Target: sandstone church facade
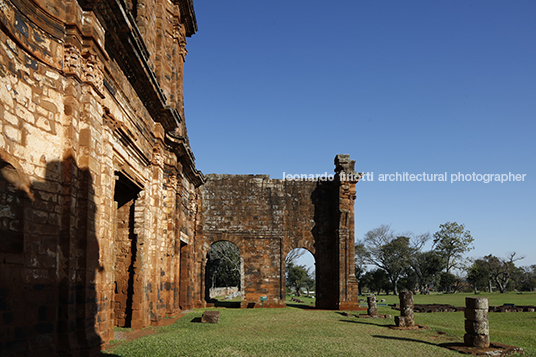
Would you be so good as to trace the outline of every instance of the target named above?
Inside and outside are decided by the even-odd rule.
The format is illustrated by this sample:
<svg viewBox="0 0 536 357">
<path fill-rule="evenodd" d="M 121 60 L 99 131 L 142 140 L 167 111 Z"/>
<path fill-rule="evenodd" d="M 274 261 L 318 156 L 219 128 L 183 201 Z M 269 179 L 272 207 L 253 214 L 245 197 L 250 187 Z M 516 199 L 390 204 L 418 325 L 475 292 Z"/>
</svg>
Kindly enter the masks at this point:
<svg viewBox="0 0 536 357">
<path fill-rule="evenodd" d="M 113 338 L 114 326 L 148 327 L 187 309 L 206 306 L 204 267 L 212 243 L 225 239 L 236 244 L 244 261 L 242 307 L 259 307 L 261 297 L 266 297 L 266 306 L 285 307 L 284 257 L 294 248 L 307 248 L 316 258 L 318 306 L 331 309 L 354 309 L 357 305 L 357 282 L 354 275 L 354 213 L 355 185 L 360 178 L 347 154 L 336 156 L 334 181 L 282 181 L 259 175 L 204 175 L 196 168 L 186 129 L 182 88 L 186 40 L 198 30 L 192 0 L 0 0 L 0 355 L 93 355 Z"/>
</svg>

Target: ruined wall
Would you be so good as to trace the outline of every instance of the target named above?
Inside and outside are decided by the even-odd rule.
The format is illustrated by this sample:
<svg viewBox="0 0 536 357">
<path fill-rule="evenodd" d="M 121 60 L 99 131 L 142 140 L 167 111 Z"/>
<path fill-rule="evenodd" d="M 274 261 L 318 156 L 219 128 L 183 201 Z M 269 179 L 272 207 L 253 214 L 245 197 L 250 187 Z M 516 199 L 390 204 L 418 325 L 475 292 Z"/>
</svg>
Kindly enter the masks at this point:
<svg viewBox="0 0 536 357">
<path fill-rule="evenodd" d="M 283 182 L 263 176 L 212 176 L 201 192 L 204 176 L 196 169 L 185 126 L 182 93 L 183 68 L 186 39 L 197 31 L 192 0 L 0 0 L 0 316 L 0 350 L 5 355 L 22 356 L 93 355 L 113 337 L 114 325 L 141 328 L 158 324 L 163 318 L 205 303 L 204 266 L 209 245 L 224 238 L 237 244 L 245 261 L 244 305 L 258 305 L 260 296 L 268 296 L 267 306 L 284 306 L 284 258 L 291 249 L 305 247 L 317 257 L 318 307 L 347 309 L 357 304 L 353 260 L 353 206 L 357 179 L 347 182 L 337 177 L 334 182 Z M 336 173 L 354 173 L 349 156 L 337 156 Z"/>
<path fill-rule="evenodd" d="M 346 155 L 338 155 L 336 159 L 336 175 L 333 181 L 295 181 L 271 179 L 265 175 L 207 175 L 207 179 L 201 190 L 200 226 L 198 230 L 197 268 L 202 276 L 208 250 L 213 243 L 223 240 L 231 241 L 237 246 L 244 261 L 243 294 L 242 306 L 260 306 L 260 296 L 267 296 L 266 306 L 285 306 L 285 257 L 294 248 L 305 248 L 315 256 L 317 279 L 317 306 L 330 309 L 353 308 L 357 307 L 357 284 L 354 273 L 354 251 L 353 218 L 355 194 L 355 184 L 360 176 L 354 172 L 354 162 Z M 198 290 L 200 304 L 209 298 L 204 296 L 204 279 L 200 279 Z M 342 181 L 340 173 L 345 173 L 350 180 Z"/>
<path fill-rule="evenodd" d="M 192 293 L 179 283 L 183 276 L 193 275 L 188 251 L 193 247 L 197 189 L 203 180 L 202 174 L 196 170 L 186 134 L 182 104 L 182 68 L 185 52 L 185 38 L 197 30 L 191 1 L 155 0 L 151 16 L 158 24 L 148 33 L 139 32 L 136 24 L 144 21 L 141 13 L 113 1 L 0 0 L 0 313 L 2 317 L 0 349 L 6 355 L 92 355 L 112 338 L 115 324 L 140 328 L 159 323 L 164 317 L 178 313 L 182 306 L 193 306 Z M 150 53 L 146 48 L 156 40 L 163 50 Z M 148 5 L 137 0 L 138 7 Z"/>
</svg>

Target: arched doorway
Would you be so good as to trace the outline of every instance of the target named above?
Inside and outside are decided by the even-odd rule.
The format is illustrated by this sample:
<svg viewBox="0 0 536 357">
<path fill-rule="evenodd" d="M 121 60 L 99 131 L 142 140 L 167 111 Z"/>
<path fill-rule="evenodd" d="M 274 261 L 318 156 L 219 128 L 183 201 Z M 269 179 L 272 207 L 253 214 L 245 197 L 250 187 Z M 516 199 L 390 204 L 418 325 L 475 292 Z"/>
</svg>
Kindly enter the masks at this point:
<svg viewBox="0 0 536 357">
<path fill-rule="evenodd" d="M 304 248 L 297 248 L 290 251 L 285 258 L 285 278 L 286 302 L 288 306 L 305 307 L 314 307 L 316 304 L 315 298 L 316 284 L 316 280 L 315 257 L 310 251 Z"/>
<path fill-rule="evenodd" d="M 244 264 L 243 259 L 237 246 L 232 242 L 223 240 L 213 243 L 207 253 L 205 269 L 205 301 L 216 306 L 239 307 L 242 299 L 243 279 Z"/>
</svg>

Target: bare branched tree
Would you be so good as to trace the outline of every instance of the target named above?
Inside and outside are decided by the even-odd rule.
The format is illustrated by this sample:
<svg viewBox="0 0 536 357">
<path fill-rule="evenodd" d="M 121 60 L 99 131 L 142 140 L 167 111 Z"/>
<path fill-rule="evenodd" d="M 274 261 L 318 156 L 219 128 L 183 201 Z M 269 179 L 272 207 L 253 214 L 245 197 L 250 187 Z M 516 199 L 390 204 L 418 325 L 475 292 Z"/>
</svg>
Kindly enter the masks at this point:
<svg viewBox="0 0 536 357">
<path fill-rule="evenodd" d="M 296 260 L 302 256 L 307 252 L 307 250 L 303 248 L 298 248 L 290 251 L 287 255 L 285 259 L 285 262 L 287 265 L 291 263 L 295 263 Z"/>
</svg>

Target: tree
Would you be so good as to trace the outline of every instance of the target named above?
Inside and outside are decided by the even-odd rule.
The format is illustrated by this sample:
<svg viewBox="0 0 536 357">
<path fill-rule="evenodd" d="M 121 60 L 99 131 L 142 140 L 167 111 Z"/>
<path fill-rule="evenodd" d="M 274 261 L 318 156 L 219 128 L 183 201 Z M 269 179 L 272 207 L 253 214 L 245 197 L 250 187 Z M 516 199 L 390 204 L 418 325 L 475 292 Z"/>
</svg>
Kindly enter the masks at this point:
<svg viewBox="0 0 536 357">
<path fill-rule="evenodd" d="M 475 295 L 478 291 L 478 288 L 482 288 L 488 286 L 490 293 L 491 291 L 491 286 L 490 273 L 484 260 L 480 259 L 476 259 L 473 263 L 467 270 L 467 275 L 466 279 L 473 287 Z"/>
<path fill-rule="evenodd" d="M 310 296 L 311 291 L 313 291 L 315 290 L 316 282 L 313 276 L 313 272 L 312 274 L 308 269 L 307 271 L 307 275 L 304 281 L 303 286 L 306 288 L 307 292 L 307 296 Z"/>
<path fill-rule="evenodd" d="M 411 256 L 410 263 L 411 267 L 416 277 L 417 283 L 421 294 L 428 294 L 429 292 L 430 285 L 432 285 L 437 278 L 438 273 L 440 273 L 444 265 L 444 260 L 442 256 L 435 251 L 429 251 L 423 252 L 417 251 Z"/>
<path fill-rule="evenodd" d="M 455 222 L 448 222 L 439 226 L 440 230 L 433 235 L 434 239 L 434 247 L 444 258 L 445 269 L 446 273 L 451 273 L 451 270 L 456 267 L 459 261 L 465 253 L 473 249 L 472 244 L 474 240 L 469 231 L 465 229 L 464 224 L 460 225 Z"/>
<path fill-rule="evenodd" d="M 236 245 L 228 241 L 220 241 L 213 244 L 210 249 L 208 255 L 208 259 L 206 267 L 206 273 L 210 280 L 212 287 L 240 286 L 241 261 L 240 257 L 240 253 Z"/>
<path fill-rule="evenodd" d="M 456 276 L 454 274 L 446 272 L 442 272 L 440 275 L 439 280 L 439 284 L 440 288 L 449 292 L 450 292 L 452 288 L 456 283 L 458 280 Z"/>
<path fill-rule="evenodd" d="M 385 271 L 392 285 L 393 292 L 397 295 L 397 284 L 400 277 L 409 264 L 409 260 L 411 252 L 410 243 L 410 238 L 403 236 L 396 237 L 389 225 L 383 225 L 368 232 L 364 236 L 365 256 L 364 261 L 369 264 L 372 264 Z"/>
<path fill-rule="evenodd" d="M 301 296 L 301 288 L 305 286 L 306 281 L 308 277 L 308 273 L 307 268 L 303 265 L 296 265 L 293 263 L 287 264 L 287 277 L 286 281 L 287 285 L 290 289 L 294 289 L 297 296 Z"/>
<path fill-rule="evenodd" d="M 507 285 L 516 269 L 514 262 L 525 258 L 523 257 L 516 257 L 516 252 L 508 254 L 507 258 L 499 258 L 492 255 L 485 256 L 483 259 L 488 270 L 491 278 L 496 284 L 499 289 L 500 293 L 504 293 L 506 291 Z"/>
<path fill-rule="evenodd" d="M 375 270 L 367 272 L 363 275 L 361 282 L 363 286 L 368 288 L 372 292 L 378 294 L 383 290 L 388 294 L 391 287 L 391 283 L 385 271 L 381 269 L 375 269 Z"/>
<path fill-rule="evenodd" d="M 366 249 L 364 244 L 361 240 L 355 243 L 355 275 L 358 282 L 358 292 L 360 296 L 362 293 L 362 284 L 361 282 L 362 278 L 366 272 L 366 265 L 365 261 L 366 255 Z"/>
<path fill-rule="evenodd" d="M 521 275 L 519 278 L 519 287 L 518 289 L 522 291 L 534 291 L 536 288 L 536 265 L 530 265 L 532 266 L 527 266 L 519 268 L 522 270 Z"/>
<path fill-rule="evenodd" d="M 286 255 L 285 262 L 287 265 L 291 263 L 295 263 L 297 259 L 304 255 L 307 251 L 306 249 L 302 248 L 297 248 L 292 250 Z"/>
</svg>

